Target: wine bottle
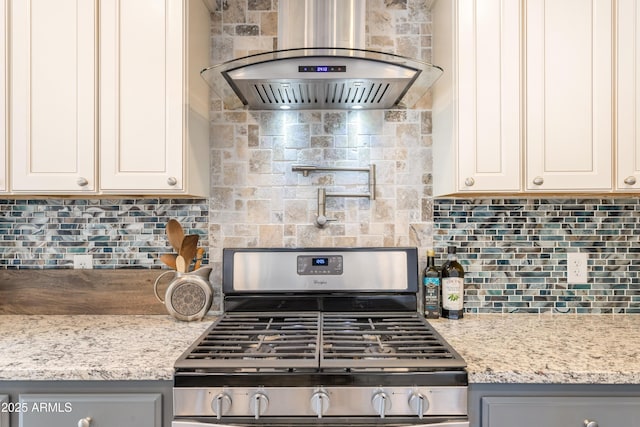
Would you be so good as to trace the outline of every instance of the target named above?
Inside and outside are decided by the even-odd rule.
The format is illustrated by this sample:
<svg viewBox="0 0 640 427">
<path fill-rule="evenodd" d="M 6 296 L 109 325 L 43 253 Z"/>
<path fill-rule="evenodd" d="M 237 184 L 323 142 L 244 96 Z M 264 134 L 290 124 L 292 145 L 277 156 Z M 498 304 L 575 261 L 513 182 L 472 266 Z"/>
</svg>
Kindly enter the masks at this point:
<svg viewBox="0 0 640 427">
<path fill-rule="evenodd" d="M 464 270 L 457 260 L 456 251 L 456 247 L 448 247 L 448 258 L 441 268 L 441 281 L 442 295 L 441 299 L 442 309 L 442 317 L 453 319 L 459 319 L 463 317 L 464 289 Z"/>
<path fill-rule="evenodd" d="M 441 282 L 439 269 L 435 265 L 435 253 L 433 249 L 429 249 L 427 252 L 427 264 L 424 270 L 423 277 L 424 312 L 424 316 L 427 318 L 440 318 L 440 282 Z"/>
</svg>

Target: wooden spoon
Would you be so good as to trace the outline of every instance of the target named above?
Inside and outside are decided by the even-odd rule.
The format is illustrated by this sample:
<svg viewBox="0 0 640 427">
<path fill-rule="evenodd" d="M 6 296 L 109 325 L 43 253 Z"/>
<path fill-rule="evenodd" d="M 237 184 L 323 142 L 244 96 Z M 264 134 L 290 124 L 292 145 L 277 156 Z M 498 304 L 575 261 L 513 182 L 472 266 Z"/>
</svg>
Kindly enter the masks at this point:
<svg viewBox="0 0 640 427">
<path fill-rule="evenodd" d="M 160 259 L 164 264 L 173 269 L 177 269 L 176 266 L 176 261 L 177 255 L 175 254 L 160 254 Z"/>
<path fill-rule="evenodd" d="M 166 226 L 166 231 L 169 242 L 175 251 L 179 254 L 184 236 L 184 231 L 181 225 L 178 221 L 174 219 L 170 219 Z"/>
<path fill-rule="evenodd" d="M 196 259 L 194 267 L 194 270 L 196 270 L 201 267 L 200 266 L 203 258 L 204 252 L 204 248 L 200 247 L 197 250 L 196 255 Z"/>
<path fill-rule="evenodd" d="M 186 273 L 186 265 L 185 260 L 182 256 L 178 255 L 176 258 L 176 270 L 181 273 Z"/>
<path fill-rule="evenodd" d="M 181 248 L 179 253 L 184 259 L 187 270 L 196 256 L 199 237 L 197 234 L 191 234 L 184 237 Z"/>
</svg>

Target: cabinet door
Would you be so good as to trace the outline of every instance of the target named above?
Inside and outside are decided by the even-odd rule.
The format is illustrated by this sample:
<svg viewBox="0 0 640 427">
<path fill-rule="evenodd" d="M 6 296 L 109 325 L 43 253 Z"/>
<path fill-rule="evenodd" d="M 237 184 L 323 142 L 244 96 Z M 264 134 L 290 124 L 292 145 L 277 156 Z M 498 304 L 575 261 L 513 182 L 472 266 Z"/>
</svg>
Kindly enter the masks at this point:
<svg viewBox="0 0 640 427">
<path fill-rule="evenodd" d="M 611 190 L 613 138 L 612 133 L 612 0 L 526 0 L 526 127 L 527 165 L 526 190 Z"/>
<path fill-rule="evenodd" d="M 617 59 L 617 91 L 616 95 L 617 103 L 616 113 L 617 117 L 617 154 L 615 182 L 615 188 L 621 190 L 640 189 L 640 134 L 637 127 L 640 122 L 640 6 L 636 0 L 617 0 L 617 29 L 616 33 Z"/>
<path fill-rule="evenodd" d="M 46 394 L 28 394 L 20 396 L 20 401 L 25 407 L 25 411 L 19 413 L 19 427 L 65 427 L 81 425 L 81 421 L 86 419 L 90 426 L 111 427 L 133 426 L 138 427 L 161 427 L 162 423 L 161 404 L 161 394 L 90 394 L 68 395 Z"/>
<path fill-rule="evenodd" d="M 184 130 L 183 91 L 184 80 L 183 75 L 184 60 L 183 37 L 184 24 L 182 0 L 101 0 L 100 5 L 101 26 L 100 33 L 101 75 L 100 88 L 101 97 L 100 106 L 100 164 L 101 190 L 122 193 L 143 191 L 147 193 L 179 191 L 184 188 L 183 175 L 183 134 Z"/>
<path fill-rule="evenodd" d="M 458 191 L 520 191 L 521 122 L 520 115 L 521 108 L 520 59 L 521 17 L 520 2 L 509 0 L 459 0 L 458 5 L 458 19 L 457 32 L 458 42 L 457 95 L 459 104 L 457 130 L 458 148 L 457 152 L 458 172 Z"/>
<path fill-rule="evenodd" d="M 611 397 L 486 397 L 482 399 L 482 427 L 541 427 L 539 426 L 554 427 L 582 426 L 586 425 L 585 420 L 593 421 L 601 427 L 635 427 L 640 425 L 640 398 Z"/>
<path fill-rule="evenodd" d="M 96 95 L 96 0 L 12 0 L 10 9 L 10 65 L 11 69 L 10 88 L 10 140 L 12 189 L 19 192 L 89 192 L 95 189 Z"/>
<path fill-rule="evenodd" d="M 0 395 L 0 427 L 9 427 L 9 408 L 4 406 L 4 405 L 8 404 L 9 400 L 9 399 L 8 395 Z"/>
<path fill-rule="evenodd" d="M 444 68 L 444 74 L 433 86 L 433 192 L 435 196 L 464 192 L 500 191 L 511 192 L 521 190 L 521 148 L 522 144 L 521 95 L 521 2 L 510 0 L 453 0 L 436 2 L 433 11 L 433 61 Z"/>
<path fill-rule="evenodd" d="M 7 149 L 7 137 L 8 131 L 7 122 L 8 118 L 7 111 L 7 69 L 8 65 L 7 56 L 8 31 L 7 24 L 7 0 L 0 0 L 0 91 L 0 192 L 7 191 L 7 161 L 6 157 Z"/>
</svg>

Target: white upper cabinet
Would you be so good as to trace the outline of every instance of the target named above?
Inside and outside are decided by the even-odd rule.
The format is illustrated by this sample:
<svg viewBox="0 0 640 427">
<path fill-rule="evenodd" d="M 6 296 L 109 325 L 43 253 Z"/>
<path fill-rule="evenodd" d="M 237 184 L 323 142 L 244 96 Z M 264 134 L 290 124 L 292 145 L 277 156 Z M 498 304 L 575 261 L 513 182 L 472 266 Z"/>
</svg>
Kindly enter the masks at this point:
<svg viewBox="0 0 640 427">
<path fill-rule="evenodd" d="M 617 150 L 615 188 L 619 190 L 631 190 L 640 188 L 640 134 L 637 127 L 640 123 L 640 5 L 637 0 L 617 0 L 617 26 L 616 37 L 617 55 L 616 79 L 617 83 L 617 101 L 616 116 Z"/>
<path fill-rule="evenodd" d="M 520 2 L 511 0 L 457 0 L 438 2 L 434 9 L 434 63 L 444 68 L 445 72 L 433 89 L 434 185 L 434 194 L 485 191 L 519 191 L 521 183 L 520 169 L 521 145 L 521 95 L 520 69 L 521 11 Z"/>
<path fill-rule="evenodd" d="M 35 192 L 46 190 L 50 193 L 72 193 L 93 192 L 96 188 L 96 173 L 95 162 L 96 136 L 96 2 L 89 0 L 32 0 L 28 1 L 12 1 L 10 5 L 10 95 L 9 108 L 10 112 L 11 182 L 12 190 L 18 192 Z"/>
<path fill-rule="evenodd" d="M 11 191 L 15 193 L 40 194 L 114 194 L 207 196 L 209 191 L 209 88 L 198 72 L 209 64 L 210 14 L 202 0 L 1 0 L 10 2 L 10 116 Z"/>
<path fill-rule="evenodd" d="M 7 70 L 8 66 L 7 55 L 7 44 L 8 40 L 7 21 L 7 0 L 0 0 L 0 192 L 5 192 L 7 189 L 7 136 L 8 132 L 7 97 Z"/>
<path fill-rule="evenodd" d="M 525 189 L 530 190 L 611 190 L 613 133 L 612 117 L 613 107 L 612 77 L 613 49 L 613 5 L 611 0 L 525 0 L 526 34 L 526 150 L 527 168 Z"/>
<path fill-rule="evenodd" d="M 434 13 L 434 63 L 444 66 L 446 72 L 433 88 L 433 121 L 434 195 L 507 192 L 610 192 L 616 188 L 634 188 L 621 182 L 631 182 L 640 169 L 640 141 L 635 133 L 637 106 L 640 99 L 635 88 L 638 48 L 636 0 L 588 0 L 455 0 L 436 2 Z M 618 113 L 618 184 L 613 183 L 616 147 L 614 119 Z M 614 5 L 619 5 L 616 19 Z M 618 84 L 617 97 L 613 89 Z"/>
<path fill-rule="evenodd" d="M 100 180 L 102 191 L 120 193 L 151 193 L 184 192 L 187 188 L 192 192 L 203 194 L 208 190 L 208 172 L 201 178 L 193 174 L 193 168 L 208 170 L 202 159 L 208 160 L 208 86 L 198 74 L 189 74 L 190 69 L 199 71 L 208 65 L 208 44 L 197 40 L 209 35 L 209 13 L 201 0 L 184 1 L 180 0 L 101 0 L 100 5 L 100 53 L 101 57 L 100 78 Z"/>
</svg>

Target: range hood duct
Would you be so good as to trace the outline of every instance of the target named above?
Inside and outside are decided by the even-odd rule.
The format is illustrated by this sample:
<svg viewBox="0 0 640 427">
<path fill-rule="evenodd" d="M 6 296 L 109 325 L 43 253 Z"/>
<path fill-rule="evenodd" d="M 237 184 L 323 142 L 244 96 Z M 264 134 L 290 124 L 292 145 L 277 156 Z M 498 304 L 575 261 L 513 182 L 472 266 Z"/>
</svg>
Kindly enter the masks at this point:
<svg viewBox="0 0 640 427">
<path fill-rule="evenodd" d="M 421 61 L 393 54 L 364 49 L 365 0 L 278 0 L 278 50 L 247 56 L 205 68 L 201 73 L 224 103 L 226 109 L 276 110 L 375 109 L 412 108 L 442 73 L 442 68 Z"/>
</svg>

